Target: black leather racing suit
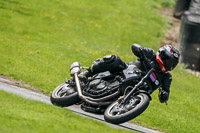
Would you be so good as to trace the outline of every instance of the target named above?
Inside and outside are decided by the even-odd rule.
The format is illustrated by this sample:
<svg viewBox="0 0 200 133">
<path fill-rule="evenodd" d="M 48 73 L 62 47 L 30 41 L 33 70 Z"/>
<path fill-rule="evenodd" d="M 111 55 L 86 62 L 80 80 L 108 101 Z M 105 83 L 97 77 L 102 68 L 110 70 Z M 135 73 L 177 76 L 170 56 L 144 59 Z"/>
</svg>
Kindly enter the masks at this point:
<svg viewBox="0 0 200 133">
<path fill-rule="evenodd" d="M 145 69 L 149 69 L 145 67 L 145 66 L 141 56 L 144 56 L 141 53 L 141 49 L 142 51 L 142 52 L 147 58 L 155 63 L 155 68 L 157 72 L 158 76 L 161 81 L 161 85 L 159 91 L 159 99 L 161 103 L 162 103 L 168 100 L 170 91 L 170 87 L 172 80 L 172 76 L 169 72 L 167 73 L 163 73 L 160 68 L 156 60 L 156 55 L 153 49 L 149 48 L 144 48 L 141 46 L 137 44 L 133 44 L 132 47 L 132 52 L 138 57 L 140 57 L 134 62 L 132 62 L 128 64 L 133 64 L 137 66 L 140 70 L 145 71 L 147 70 Z"/>
<path fill-rule="evenodd" d="M 161 86 L 165 93 L 165 95 L 160 91 L 159 95 L 159 99 L 161 103 L 162 103 L 168 100 L 169 96 L 171 81 L 172 81 L 172 77 L 170 73 L 164 74 L 159 67 L 157 62 L 156 61 L 156 55 L 153 49 L 149 48 L 144 48 L 141 46 L 137 44 L 133 44 L 132 47 L 132 52 L 139 58 L 134 62 L 126 63 L 121 60 L 117 55 L 108 55 L 103 57 L 103 59 L 100 58 L 93 62 L 93 64 L 87 69 L 83 72 L 80 74 L 83 75 L 86 77 L 90 77 L 100 72 L 109 71 L 112 73 L 118 72 L 123 70 L 123 69 L 127 68 L 127 65 L 133 64 L 137 66 L 141 71 L 146 71 L 146 69 L 147 69 L 143 63 L 141 55 L 141 53 L 145 54 L 148 59 L 152 61 L 156 64 L 156 67 L 157 73 L 161 81 Z M 159 90 L 161 90 L 160 88 Z"/>
</svg>

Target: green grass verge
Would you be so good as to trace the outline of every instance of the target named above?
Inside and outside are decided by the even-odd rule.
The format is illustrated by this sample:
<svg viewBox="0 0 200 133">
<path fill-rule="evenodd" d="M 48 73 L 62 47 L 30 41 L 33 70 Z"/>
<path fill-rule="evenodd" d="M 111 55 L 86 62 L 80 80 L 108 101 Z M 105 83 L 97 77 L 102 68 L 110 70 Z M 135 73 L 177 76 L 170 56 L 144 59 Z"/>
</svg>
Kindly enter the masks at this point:
<svg viewBox="0 0 200 133">
<path fill-rule="evenodd" d="M 121 0 L 117 1 L 113 0 L 85 0 L 81 1 L 75 0 L 68 1 L 54 0 L 50 1 L 44 0 L 36 0 L 32 1 L 22 0 L 17 1 L 13 0 L 1 0 L 0 6 L 0 73 L 18 80 L 21 80 L 29 84 L 38 88 L 42 91 L 48 94 L 59 84 L 63 82 L 65 78 L 69 78 L 69 67 L 72 62 L 78 61 L 85 66 L 91 65 L 92 61 L 107 54 L 117 54 L 126 62 L 132 61 L 136 59 L 131 52 L 130 47 L 132 43 L 139 43 L 146 47 L 150 47 L 157 50 L 166 28 L 171 22 L 157 14 L 156 9 L 165 6 L 173 6 L 174 0 L 167 1 L 161 0 Z M 200 101 L 199 97 L 200 93 L 198 89 L 200 85 L 199 78 L 193 76 L 183 71 L 182 67 L 179 67 L 172 72 L 173 76 L 169 105 L 167 106 L 158 102 L 157 91 L 152 95 L 153 99 L 148 109 L 140 116 L 132 121 L 143 125 L 156 128 L 166 132 L 198 132 L 199 127 Z"/>
<path fill-rule="evenodd" d="M 21 80 L 39 88 L 46 93 L 48 93 L 57 85 L 68 77 L 69 79 L 69 67 L 72 62 L 78 61 L 83 65 L 87 66 L 91 64 L 94 59 L 102 57 L 107 54 L 118 54 L 124 61 L 131 61 L 133 57 L 131 51 L 130 47 L 132 43 L 139 43 L 145 46 L 152 47 L 156 50 L 158 48 L 157 44 L 159 43 L 164 33 L 164 29 L 168 23 L 167 21 L 156 13 L 155 7 L 159 7 L 160 4 L 157 3 L 152 0 L 145 1 L 137 0 L 133 1 L 127 0 L 122 0 L 118 1 L 112 0 L 88 0 L 80 1 L 74 0 L 68 1 L 54 0 L 50 2 L 47 0 L 36 0 L 32 1 L 22 0 L 17 1 L 13 0 L 5 0 L 0 2 L 0 56 L 0 73 L 18 80 Z"/>
<path fill-rule="evenodd" d="M 107 133 L 105 132 L 116 133 L 128 133 L 132 131 L 109 128 L 111 127 L 108 126 L 108 125 L 77 115 L 68 110 L 54 106 L 34 101 L 24 99 L 20 97 L 0 91 L 0 131 L 2 133 L 53 133 L 57 132 L 62 133 L 98 133 L 102 132 Z"/>
<path fill-rule="evenodd" d="M 153 96 L 153 100 L 151 101 L 150 105 L 146 111 L 140 116 L 134 120 L 133 121 L 139 124 L 141 124 L 149 127 L 153 127 L 161 130 L 168 133 L 168 132 L 173 133 L 195 133 L 199 132 L 200 122 L 199 124 L 200 116 L 200 99 L 199 95 L 200 95 L 199 89 L 200 85 L 200 78 L 196 77 L 191 74 L 186 73 L 181 67 L 179 67 L 174 71 L 172 72 L 173 76 L 173 80 L 171 88 L 170 96 L 170 100 L 168 101 L 168 105 L 162 104 L 159 103 L 158 98 L 158 91 L 154 92 Z"/>
</svg>

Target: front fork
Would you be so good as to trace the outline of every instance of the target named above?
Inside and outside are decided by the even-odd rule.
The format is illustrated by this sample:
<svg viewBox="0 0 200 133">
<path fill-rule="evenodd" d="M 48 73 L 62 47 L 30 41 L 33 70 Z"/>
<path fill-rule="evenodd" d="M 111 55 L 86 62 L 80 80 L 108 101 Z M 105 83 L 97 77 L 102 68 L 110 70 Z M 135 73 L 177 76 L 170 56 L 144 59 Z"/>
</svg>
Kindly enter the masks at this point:
<svg viewBox="0 0 200 133">
<path fill-rule="evenodd" d="M 121 104 L 125 103 L 130 96 L 134 94 L 132 93 L 135 93 L 138 87 L 140 87 L 144 82 L 150 75 L 153 71 L 155 71 L 154 67 L 153 69 L 152 67 L 147 74 L 141 79 L 139 83 L 135 85 L 131 91 L 126 95 L 124 96 L 126 97 L 121 98 L 120 101 Z M 147 91 L 143 92 L 146 93 L 146 92 Z"/>
</svg>

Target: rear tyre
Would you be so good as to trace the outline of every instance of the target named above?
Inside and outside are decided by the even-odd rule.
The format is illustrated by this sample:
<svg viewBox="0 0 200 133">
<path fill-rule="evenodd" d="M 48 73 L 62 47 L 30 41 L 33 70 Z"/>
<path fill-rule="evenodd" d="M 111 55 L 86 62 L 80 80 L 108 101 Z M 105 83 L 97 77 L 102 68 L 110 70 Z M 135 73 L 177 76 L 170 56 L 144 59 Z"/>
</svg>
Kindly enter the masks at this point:
<svg viewBox="0 0 200 133">
<path fill-rule="evenodd" d="M 142 113 L 148 107 L 150 99 L 146 94 L 140 93 L 139 94 L 133 97 L 132 97 L 126 102 L 122 105 L 120 105 L 118 101 L 115 102 L 109 106 L 106 110 L 104 114 L 104 118 L 107 122 L 115 124 L 120 124 L 124 122 L 128 121 L 136 117 Z"/>
<path fill-rule="evenodd" d="M 80 99 L 77 92 L 75 87 L 68 84 L 68 83 L 65 82 L 59 85 L 59 86 L 55 88 L 50 97 L 50 100 L 52 104 L 56 104 L 55 105 L 64 107 L 72 105 L 79 102 L 80 100 Z"/>
</svg>

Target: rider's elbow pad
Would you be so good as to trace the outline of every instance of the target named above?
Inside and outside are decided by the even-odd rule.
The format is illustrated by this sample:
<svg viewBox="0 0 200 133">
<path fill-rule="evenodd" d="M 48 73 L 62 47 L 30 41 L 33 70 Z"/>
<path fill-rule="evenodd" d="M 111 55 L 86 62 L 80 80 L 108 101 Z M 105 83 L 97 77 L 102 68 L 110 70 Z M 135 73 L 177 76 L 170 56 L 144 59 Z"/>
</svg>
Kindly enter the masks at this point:
<svg viewBox="0 0 200 133">
<path fill-rule="evenodd" d="M 131 48 L 133 53 L 134 53 L 134 56 L 135 54 L 138 58 L 140 55 L 141 49 L 143 49 L 143 47 L 141 45 L 137 44 L 132 44 Z"/>
</svg>

